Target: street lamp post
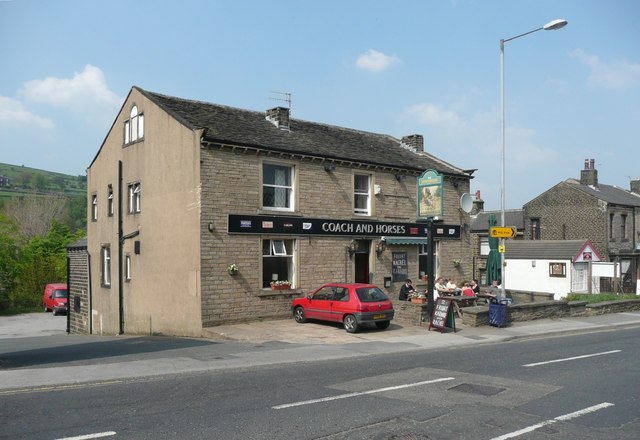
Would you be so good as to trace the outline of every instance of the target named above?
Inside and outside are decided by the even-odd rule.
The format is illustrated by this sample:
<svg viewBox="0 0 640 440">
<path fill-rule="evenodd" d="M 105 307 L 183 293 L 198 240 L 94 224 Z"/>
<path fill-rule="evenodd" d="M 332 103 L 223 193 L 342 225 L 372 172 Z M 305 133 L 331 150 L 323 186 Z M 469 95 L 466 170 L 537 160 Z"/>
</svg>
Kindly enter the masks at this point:
<svg viewBox="0 0 640 440">
<path fill-rule="evenodd" d="M 541 27 L 519 35 L 509 38 L 500 40 L 500 53 L 501 75 L 501 223 L 501 227 L 505 227 L 505 138 L 505 117 L 504 66 L 504 47 L 505 43 L 541 30 L 556 30 L 565 26 L 569 23 L 563 19 L 557 19 L 548 23 Z M 505 297 L 505 253 L 500 251 L 501 259 L 501 269 L 500 273 L 501 279 L 501 296 Z M 503 247 L 505 238 L 500 238 L 500 243 Z"/>
</svg>

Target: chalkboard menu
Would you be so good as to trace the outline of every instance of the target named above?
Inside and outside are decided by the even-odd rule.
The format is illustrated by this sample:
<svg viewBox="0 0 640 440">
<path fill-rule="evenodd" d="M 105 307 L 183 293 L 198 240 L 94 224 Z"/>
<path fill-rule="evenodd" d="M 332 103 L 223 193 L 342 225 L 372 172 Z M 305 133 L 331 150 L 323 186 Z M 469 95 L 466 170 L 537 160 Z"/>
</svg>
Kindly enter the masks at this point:
<svg viewBox="0 0 640 440">
<path fill-rule="evenodd" d="M 455 333 L 455 319 L 451 299 L 440 297 L 436 299 L 429 326 L 429 332 L 432 327 L 439 329 L 443 333 L 446 327 L 452 328 Z"/>
<path fill-rule="evenodd" d="M 404 282 L 408 277 L 407 252 L 392 252 L 392 282 Z"/>
</svg>

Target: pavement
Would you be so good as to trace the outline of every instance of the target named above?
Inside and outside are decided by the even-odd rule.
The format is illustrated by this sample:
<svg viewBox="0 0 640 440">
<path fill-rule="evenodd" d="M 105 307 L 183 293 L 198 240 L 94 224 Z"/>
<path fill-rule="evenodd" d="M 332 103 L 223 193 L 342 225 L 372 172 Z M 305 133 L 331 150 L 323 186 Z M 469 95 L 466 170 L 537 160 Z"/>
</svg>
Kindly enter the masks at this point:
<svg viewBox="0 0 640 440">
<path fill-rule="evenodd" d="M 511 323 L 505 328 L 464 326 L 461 319 L 456 319 L 456 331 L 448 329 L 443 333 L 423 327 L 392 323 L 388 329 L 366 328 L 355 334 L 349 334 L 339 324 L 312 322 L 298 325 L 293 319 L 255 322 L 220 326 L 204 329 L 203 338 L 176 338 L 157 336 L 130 336 L 66 335 L 66 317 L 42 313 L 36 313 L 0 318 L 0 395 L 127 382 L 139 380 L 150 380 L 168 375 L 190 373 L 194 374 L 225 369 L 239 369 L 255 366 L 349 358 L 381 354 L 399 354 L 414 350 L 448 349 L 473 344 L 502 343 L 519 339 L 611 330 L 640 326 L 640 312 L 628 312 L 589 317 L 550 319 Z"/>
</svg>

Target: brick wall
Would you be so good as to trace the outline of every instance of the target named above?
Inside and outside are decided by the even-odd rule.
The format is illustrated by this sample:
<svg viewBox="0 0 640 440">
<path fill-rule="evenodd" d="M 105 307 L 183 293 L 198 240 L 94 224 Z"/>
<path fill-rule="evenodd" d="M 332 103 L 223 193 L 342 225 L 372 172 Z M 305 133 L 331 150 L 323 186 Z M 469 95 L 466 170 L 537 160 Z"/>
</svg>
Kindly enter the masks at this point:
<svg viewBox="0 0 640 440">
<path fill-rule="evenodd" d="M 86 248 L 72 248 L 67 251 L 69 277 L 68 281 L 69 295 L 69 332 L 72 334 L 90 334 L 90 315 L 89 292 L 90 288 L 89 281 L 89 271 L 88 254 Z"/>
</svg>

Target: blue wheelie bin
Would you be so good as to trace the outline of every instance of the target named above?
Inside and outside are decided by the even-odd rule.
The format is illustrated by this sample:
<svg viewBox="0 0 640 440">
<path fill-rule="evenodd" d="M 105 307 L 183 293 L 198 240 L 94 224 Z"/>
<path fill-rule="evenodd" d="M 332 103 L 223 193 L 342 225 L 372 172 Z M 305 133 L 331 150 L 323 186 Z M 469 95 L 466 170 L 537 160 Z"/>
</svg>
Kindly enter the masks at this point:
<svg viewBox="0 0 640 440">
<path fill-rule="evenodd" d="M 507 309 L 508 300 L 504 299 L 495 299 L 490 302 L 489 306 L 489 310 L 488 317 L 490 325 L 498 327 L 506 327 Z"/>
</svg>

